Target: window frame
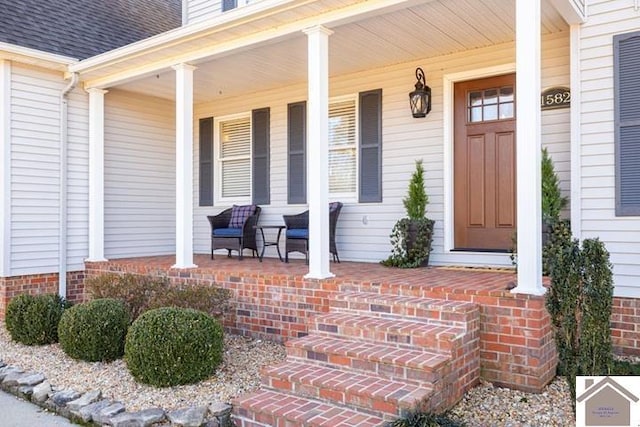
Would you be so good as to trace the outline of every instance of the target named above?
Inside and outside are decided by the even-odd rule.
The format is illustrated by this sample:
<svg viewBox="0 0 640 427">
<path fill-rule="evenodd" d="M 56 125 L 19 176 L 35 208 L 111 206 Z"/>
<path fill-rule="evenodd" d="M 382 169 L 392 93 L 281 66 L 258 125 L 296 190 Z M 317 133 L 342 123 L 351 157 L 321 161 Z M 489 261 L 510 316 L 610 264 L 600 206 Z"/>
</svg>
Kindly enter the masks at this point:
<svg viewBox="0 0 640 427">
<path fill-rule="evenodd" d="M 214 118 L 214 153 L 213 160 L 215 177 L 214 180 L 214 205 L 251 204 L 253 189 L 253 168 L 252 164 L 253 154 L 253 130 L 252 115 L 251 111 L 222 116 Z M 223 185 L 223 162 L 231 159 L 222 159 L 220 151 L 221 145 L 221 124 L 225 122 L 239 119 L 247 119 L 249 123 L 249 139 L 248 143 L 249 147 L 249 151 L 247 158 L 249 161 L 249 166 L 248 184 L 249 182 L 248 195 L 245 197 L 223 197 L 222 193 Z"/>
<path fill-rule="evenodd" d="M 329 187 L 329 201 L 354 202 L 358 202 L 359 189 L 360 185 L 359 180 L 359 168 L 360 164 L 359 141 L 360 136 L 359 121 L 360 117 L 359 102 L 359 93 L 351 94 L 328 98 L 329 111 L 332 104 L 336 104 L 341 102 L 352 101 L 354 102 L 355 115 L 353 124 L 354 128 L 354 136 L 352 148 L 355 154 L 354 174 L 355 186 L 353 192 L 332 192 Z M 332 151 L 331 142 L 328 140 L 328 154 Z M 333 149 L 337 151 L 346 147 L 344 145 Z M 329 181 L 326 185 L 330 185 Z"/>
<path fill-rule="evenodd" d="M 224 9 L 224 0 L 222 0 L 221 3 L 221 9 L 223 13 L 229 11 L 234 10 L 252 3 L 252 0 L 235 0 L 235 6 L 228 9 Z"/>
</svg>

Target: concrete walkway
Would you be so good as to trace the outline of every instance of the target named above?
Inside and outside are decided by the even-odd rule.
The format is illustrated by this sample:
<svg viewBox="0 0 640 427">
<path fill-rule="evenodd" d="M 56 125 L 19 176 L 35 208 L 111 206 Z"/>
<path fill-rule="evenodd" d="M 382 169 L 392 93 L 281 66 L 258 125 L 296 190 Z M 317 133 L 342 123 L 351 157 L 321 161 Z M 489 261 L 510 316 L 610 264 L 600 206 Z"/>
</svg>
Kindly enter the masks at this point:
<svg viewBox="0 0 640 427">
<path fill-rule="evenodd" d="M 0 391 L 0 426 L 5 427 L 45 427 L 77 426 L 64 418 L 53 414 L 34 404 L 25 401 L 3 391 Z"/>
</svg>

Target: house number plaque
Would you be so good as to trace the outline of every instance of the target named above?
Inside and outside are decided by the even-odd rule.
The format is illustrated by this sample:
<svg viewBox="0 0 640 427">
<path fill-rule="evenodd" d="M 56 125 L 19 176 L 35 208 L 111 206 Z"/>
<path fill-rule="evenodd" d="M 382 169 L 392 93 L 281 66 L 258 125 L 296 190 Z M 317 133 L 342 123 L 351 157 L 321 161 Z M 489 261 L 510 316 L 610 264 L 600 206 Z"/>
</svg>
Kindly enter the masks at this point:
<svg viewBox="0 0 640 427">
<path fill-rule="evenodd" d="M 543 91 L 541 95 L 541 109 L 546 110 L 563 108 L 567 108 L 570 106 L 570 102 L 571 98 L 570 89 L 566 87 L 552 87 Z"/>
</svg>

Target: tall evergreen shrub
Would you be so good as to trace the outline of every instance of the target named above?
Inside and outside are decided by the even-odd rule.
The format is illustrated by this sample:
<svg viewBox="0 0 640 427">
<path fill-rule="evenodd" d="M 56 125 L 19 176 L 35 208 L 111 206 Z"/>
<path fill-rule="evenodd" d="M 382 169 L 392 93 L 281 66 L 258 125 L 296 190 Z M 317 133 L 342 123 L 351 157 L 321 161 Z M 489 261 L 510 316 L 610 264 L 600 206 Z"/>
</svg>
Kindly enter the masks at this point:
<svg viewBox="0 0 640 427">
<path fill-rule="evenodd" d="M 613 364 L 610 324 L 613 293 L 612 267 L 609 259 L 609 255 L 603 243 L 597 239 L 585 239 L 581 247 L 578 240 L 565 235 L 564 241 L 557 241 L 550 254 L 550 265 L 551 285 L 546 298 L 546 306 L 551 318 L 554 329 L 559 360 L 558 371 L 567 377 L 573 402 L 575 402 L 576 392 L 575 377 L 579 375 L 606 375 L 610 373 Z"/>
<path fill-rule="evenodd" d="M 559 183 L 559 179 L 555 171 L 553 161 L 545 146 L 542 151 L 541 170 L 541 191 L 542 221 L 548 224 L 552 225 L 560 219 L 560 213 L 567 205 L 568 201 L 567 197 L 562 196 Z"/>
</svg>

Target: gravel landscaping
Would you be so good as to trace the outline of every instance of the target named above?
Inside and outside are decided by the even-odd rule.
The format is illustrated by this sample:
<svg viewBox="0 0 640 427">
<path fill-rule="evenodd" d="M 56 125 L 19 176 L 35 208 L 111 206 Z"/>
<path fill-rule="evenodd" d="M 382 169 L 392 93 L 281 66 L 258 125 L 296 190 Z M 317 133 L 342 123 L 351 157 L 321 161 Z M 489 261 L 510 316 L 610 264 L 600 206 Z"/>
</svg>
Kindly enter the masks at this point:
<svg viewBox="0 0 640 427">
<path fill-rule="evenodd" d="M 198 384 L 165 388 L 157 388 L 136 383 L 122 360 L 107 364 L 76 361 L 64 354 L 58 345 L 30 347 L 12 342 L 3 324 L 0 324 L 0 360 L 28 371 L 41 372 L 56 389 L 73 389 L 80 392 L 99 389 L 109 399 L 123 402 L 129 412 L 154 407 L 170 410 L 191 406 L 208 405 L 215 402 L 228 402 L 236 396 L 258 388 L 260 383 L 259 371 L 262 366 L 278 362 L 286 358 L 283 345 L 231 335 L 225 335 L 224 361 L 214 376 Z M 471 426 L 505 426 L 514 427 L 571 426 L 575 424 L 570 401 L 568 388 L 564 380 L 557 378 L 540 394 L 527 393 L 496 387 L 486 382 L 468 392 L 460 403 L 452 410 L 453 416 Z"/>
</svg>

